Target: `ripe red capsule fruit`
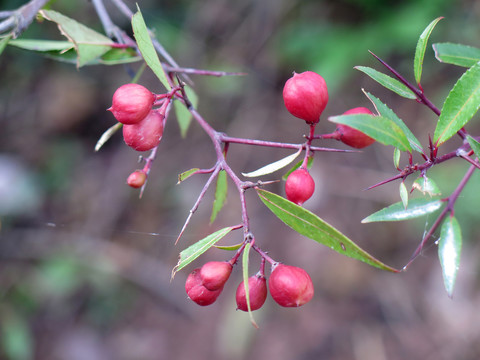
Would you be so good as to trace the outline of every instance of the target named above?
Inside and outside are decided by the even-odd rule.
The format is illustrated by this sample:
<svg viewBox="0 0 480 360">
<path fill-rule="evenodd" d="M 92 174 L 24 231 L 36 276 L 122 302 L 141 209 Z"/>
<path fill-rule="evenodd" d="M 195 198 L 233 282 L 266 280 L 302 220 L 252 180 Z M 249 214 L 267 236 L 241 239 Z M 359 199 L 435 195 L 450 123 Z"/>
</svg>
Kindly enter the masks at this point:
<svg viewBox="0 0 480 360">
<path fill-rule="evenodd" d="M 146 173 L 142 170 L 137 170 L 133 172 L 132 172 L 127 179 L 127 183 L 130 187 L 134 188 L 138 188 L 142 187 L 145 183 L 146 179 Z"/>
<path fill-rule="evenodd" d="M 123 126 L 123 135 L 125 143 L 129 146 L 138 151 L 144 151 L 151 150 L 159 144 L 163 134 L 163 130 L 164 126 L 163 121 L 163 117 L 157 110 L 153 110 L 140 122 L 135 124 Z"/>
<path fill-rule="evenodd" d="M 290 113 L 296 117 L 304 120 L 308 123 L 313 124 L 318 123 L 319 119 L 327 104 L 328 100 L 328 91 L 326 83 L 322 76 L 312 71 L 308 71 L 298 74 L 294 72 L 293 77 L 286 81 L 283 91 L 283 97 L 286 108 Z"/>
<path fill-rule="evenodd" d="M 226 261 L 213 261 L 205 263 L 201 268 L 200 271 L 200 276 L 203 285 L 209 290 L 214 291 L 222 288 L 230 276 L 233 268 L 232 264 Z"/>
<path fill-rule="evenodd" d="M 280 306 L 287 307 L 298 307 L 303 305 L 310 301 L 314 294 L 314 289 L 312 281 L 307 272 L 301 268 L 282 264 L 278 264 L 273 270 L 269 279 L 269 283 L 270 293 L 272 297 Z"/>
<path fill-rule="evenodd" d="M 186 292 L 190 299 L 196 303 L 201 306 L 206 306 L 210 305 L 215 302 L 218 297 L 224 288 L 221 288 L 215 291 L 211 291 L 204 287 L 199 273 L 201 269 L 197 268 L 192 271 L 187 278 L 185 285 Z"/>
<path fill-rule="evenodd" d="M 374 143 L 375 140 L 362 132 L 351 127 L 343 124 L 337 124 L 337 129 L 336 129 L 339 134 L 339 140 L 351 147 L 359 149 L 364 148 Z M 363 114 L 367 114 L 374 115 L 368 108 L 362 107 L 358 107 L 346 111 L 343 115 Z"/>
<path fill-rule="evenodd" d="M 115 92 L 112 99 L 112 107 L 107 110 L 110 110 L 118 121 L 124 124 L 134 124 L 139 122 L 145 118 L 152 108 L 155 99 L 155 95 L 142 85 L 129 83 L 121 86 Z"/>
<path fill-rule="evenodd" d="M 301 205 L 306 201 L 313 195 L 315 188 L 315 183 L 313 179 L 307 170 L 302 168 L 299 168 L 291 173 L 288 177 L 285 184 L 285 190 L 287 199 L 297 204 L 297 205 Z"/>
<path fill-rule="evenodd" d="M 262 307 L 265 302 L 267 295 L 267 290 L 266 279 L 263 275 L 258 274 L 248 278 L 249 297 L 251 310 L 254 311 Z M 244 311 L 248 311 L 244 282 L 243 281 L 237 286 L 236 297 L 237 309 Z"/>
</svg>

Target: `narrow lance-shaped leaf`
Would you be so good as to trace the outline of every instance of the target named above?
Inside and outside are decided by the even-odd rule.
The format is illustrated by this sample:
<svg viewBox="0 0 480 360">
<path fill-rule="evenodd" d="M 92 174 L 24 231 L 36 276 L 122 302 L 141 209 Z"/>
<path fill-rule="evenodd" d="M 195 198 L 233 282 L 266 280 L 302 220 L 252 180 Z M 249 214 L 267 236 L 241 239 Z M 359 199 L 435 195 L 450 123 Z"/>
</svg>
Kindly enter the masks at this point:
<svg viewBox="0 0 480 360">
<path fill-rule="evenodd" d="M 417 84 L 420 84 L 423 66 L 424 57 L 428 41 L 429 38 L 433 30 L 436 25 L 443 17 L 439 17 L 432 21 L 425 29 L 420 36 L 417 43 L 414 60 L 414 73 Z"/>
<path fill-rule="evenodd" d="M 355 66 L 354 68 L 364 73 L 383 86 L 388 89 L 403 97 L 411 99 L 416 99 L 416 95 L 405 85 L 396 79 L 393 78 L 372 68 L 367 67 L 363 66 Z"/>
<path fill-rule="evenodd" d="M 467 140 L 472 149 L 477 157 L 480 159 L 480 142 L 479 142 L 469 135 L 467 135 Z"/>
<path fill-rule="evenodd" d="M 270 174 L 285 167 L 294 161 L 300 154 L 302 150 L 302 148 L 300 148 L 297 152 L 281 159 L 254 171 L 247 173 L 242 173 L 243 176 L 248 177 L 257 177 L 265 175 Z"/>
<path fill-rule="evenodd" d="M 395 112 L 391 109 L 379 99 L 370 93 L 364 91 L 364 92 L 368 99 L 372 102 L 376 109 L 379 115 L 380 115 L 391 120 L 401 128 L 406 136 L 412 148 L 418 152 L 422 153 L 423 152 L 421 143 L 419 141 L 403 121 L 403 120 L 398 117 Z"/>
<path fill-rule="evenodd" d="M 477 63 L 465 72 L 456 83 L 445 100 L 434 134 L 434 142 L 437 146 L 442 144 L 458 132 L 466 123 L 470 121 L 477 111 L 480 106 L 480 63 Z"/>
<path fill-rule="evenodd" d="M 399 169 L 400 159 L 401 155 L 401 151 L 397 148 L 394 148 L 393 159 L 394 168 Z"/>
<path fill-rule="evenodd" d="M 201 169 L 198 168 L 193 168 L 191 169 L 186 171 L 178 175 L 178 179 L 177 184 L 181 183 L 182 182 L 195 174 Z"/>
<path fill-rule="evenodd" d="M 213 233 L 193 244 L 187 248 L 180 252 L 179 259 L 177 264 L 172 271 L 172 277 L 179 271 L 185 267 L 209 249 L 229 233 L 233 230 L 238 228 L 238 226 L 233 226 L 231 227 L 227 227 L 217 231 L 218 232 Z"/>
<path fill-rule="evenodd" d="M 173 102 L 177 120 L 180 130 L 182 138 L 185 138 L 190 125 L 192 119 L 192 115 L 185 105 L 181 101 L 176 100 Z M 187 95 L 188 99 L 192 104 L 195 109 L 198 103 L 198 97 L 191 87 L 185 86 L 184 88 Z"/>
<path fill-rule="evenodd" d="M 401 128 L 394 122 L 392 120 L 382 116 L 374 116 L 366 114 L 356 114 L 354 115 L 342 115 L 330 117 L 328 120 L 333 122 L 347 125 L 360 131 L 373 138 L 384 145 L 391 145 L 398 148 L 402 151 L 406 151 L 411 152 L 411 147 L 407 138 L 407 137 Z"/>
<path fill-rule="evenodd" d="M 423 176 L 417 179 L 416 179 L 412 186 L 412 189 L 415 189 L 422 192 L 424 195 L 427 194 L 431 196 L 434 196 L 441 195 L 441 193 L 440 189 L 436 183 L 430 178 L 426 176 Z"/>
<path fill-rule="evenodd" d="M 433 200 L 426 198 L 418 198 L 410 200 L 406 210 L 402 202 L 398 202 L 380 210 L 370 215 L 362 220 L 362 223 L 386 221 L 402 221 L 420 217 L 437 211 L 442 206 L 443 202 L 440 200 Z"/>
<path fill-rule="evenodd" d="M 300 206 L 297 205 L 276 194 L 261 189 L 257 189 L 257 193 L 265 205 L 283 222 L 297 232 L 319 243 L 329 247 L 333 250 L 341 254 L 364 262 L 372 266 L 385 270 L 393 272 L 399 271 L 383 263 L 362 249 L 351 240 L 339 231 L 316 215 Z"/>
<path fill-rule="evenodd" d="M 213 205 L 212 212 L 210 220 L 210 223 L 213 223 L 216 217 L 223 207 L 226 201 L 228 189 L 227 175 L 225 171 L 221 170 L 217 177 L 217 181 L 215 195 L 215 199 Z"/>
<path fill-rule="evenodd" d="M 4 38 L 0 39 L 0 55 L 1 55 L 9 42 L 13 35 L 10 34 Z"/>
<path fill-rule="evenodd" d="M 303 159 L 299 161 L 292 167 L 291 167 L 289 171 L 282 176 L 282 180 L 286 180 L 291 173 L 297 169 L 300 168 L 303 163 Z M 313 156 L 309 156 L 307 162 L 307 169 L 311 169 L 311 168 L 313 164 L 314 158 Z"/>
<path fill-rule="evenodd" d="M 65 51 L 74 47 L 73 43 L 69 41 L 58 41 L 48 40 L 26 39 L 16 39 L 14 40 L 10 40 L 8 44 L 22 49 L 41 52 L 54 51 Z"/>
<path fill-rule="evenodd" d="M 104 144 L 120 129 L 122 128 L 123 124 L 118 122 L 106 130 L 101 136 L 97 142 L 95 146 L 95 151 L 99 151 Z"/>
<path fill-rule="evenodd" d="M 399 189 L 400 197 L 403 205 L 405 209 L 408 207 L 409 198 L 408 195 L 408 191 L 404 182 L 402 181 L 400 184 Z"/>
<path fill-rule="evenodd" d="M 138 11 L 133 15 L 132 20 L 132 26 L 135 38 L 139 49 L 145 61 L 166 89 L 170 88 L 167 78 L 151 39 L 148 30 L 141 12 L 137 5 Z"/>
<path fill-rule="evenodd" d="M 461 229 L 455 217 L 448 217 L 442 225 L 440 237 L 438 245 L 438 252 L 441 265 L 445 288 L 449 296 L 452 297 L 460 263 L 460 258 L 462 243 Z"/>
<path fill-rule="evenodd" d="M 255 321 L 253 317 L 253 314 L 251 308 L 249 290 L 248 282 L 249 274 L 249 254 L 251 247 L 251 243 L 249 242 L 248 241 L 243 251 L 242 258 L 242 268 L 243 282 L 244 286 L 247 305 L 247 308 L 249 315 L 250 320 L 252 324 L 255 328 L 259 328 Z"/>
<path fill-rule="evenodd" d="M 480 48 L 465 45 L 461 44 L 449 43 L 437 43 L 433 45 L 436 58 L 441 62 L 455 65 L 469 68 L 475 64 L 480 61 Z"/>
</svg>

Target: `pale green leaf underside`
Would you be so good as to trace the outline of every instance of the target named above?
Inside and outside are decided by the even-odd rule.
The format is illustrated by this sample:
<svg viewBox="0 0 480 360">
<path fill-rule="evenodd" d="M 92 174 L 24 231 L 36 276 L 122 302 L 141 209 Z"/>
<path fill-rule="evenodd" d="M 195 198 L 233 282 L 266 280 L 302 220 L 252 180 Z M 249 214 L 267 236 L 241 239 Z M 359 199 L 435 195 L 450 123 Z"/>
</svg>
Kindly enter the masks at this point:
<svg viewBox="0 0 480 360">
<path fill-rule="evenodd" d="M 259 328 L 255 321 L 253 315 L 251 308 L 248 282 L 249 274 L 249 255 L 252 244 L 249 242 L 247 242 L 242 255 L 242 273 L 243 281 L 245 292 L 247 305 L 247 309 L 249 314 L 249 317 L 252 324 L 255 328 Z"/>
<path fill-rule="evenodd" d="M 432 46 L 435 52 L 436 58 L 441 62 L 455 65 L 469 68 L 475 64 L 480 61 L 480 48 L 465 45 L 461 44 L 451 43 L 437 43 Z"/>
<path fill-rule="evenodd" d="M 381 262 L 362 249 L 347 237 L 313 213 L 295 204 L 276 194 L 261 189 L 257 189 L 257 193 L 264 204 L 282 221 L 288 226 L 300 234 L 328 247 L 337 252 L 346 256 L 357 259 L 377 268 L 394 272 L 399 271 Z"/>
<path fill-rule="evenodd" d="M 432 179 L 428 177 L 424 176 L 415 180 L 414 184 L 413 182 L 412 188 L 417 190 L 423 193 L 424 195 L 427 194 L 431 196 L 436 196 L 441 195 L 441 193 L 440 189 L 433 179 Z"/>
<path fill-rule="evenodd" d="M 101 136 L 97 142 L 95 146 L 95 151 L 99 151 L 104 144 L 119 130 L 122 128 L 123 124 L 118 122 L 112 126 L 105 131 Z"/>
<path fill-rule="evenodd" d="M 442 206 L 443 202 L 440 200 L 432 200 L 428 198 L 418 198 L 410 200 L 407 208 L 405 209 L 403 202 L 398 202 L 380 210 L 370 215 L 362 220 L 362 223 L 378 222 L 383 221 L 402 221 L 420 217 L 437 211 Z"/>
<path fill-rule="evenodd" d="M 423 66 L 424 57 L 428 41 L 429 38 L 433 30 L 436 25 L 443 17 L 439 17 L 432 21 L 425 29 L 420 36 L 417 44 L 414 59 L 414 74 L 417 84 L 420 84 Z"/>
<path fill-rule="evenodd" d="M 383 86 L 388 89 L 403 97 L 411 99 L 416 99 L 416 95 L 406 86 L 398 80 L 391 77 L 372 68 L 367 67 L 363 66 L 355 66 L 354 68 L 364 73 Z"/>
<path fill-rule="evenodd" d="M 212 212 L 210 220 L 210 224 L 214 222 L 218 214 L 223 207 L 226 201 L 228 189 L 227 175 L 225 170 L 221 170 L 217 177 L 217 181 L 215 194 L 215 198 L 213 203 Z"/>
<path fill-rule="evenodd" d="M 448 217 L 442 225 L 440 237 L 438 245 L 438 252 L 446 291 L 451 298 L 452 295 L 460 264 L 460 259 L 462 244 L 462 238 L 460 226 L 455 217 Z"/>
<path fill-rule="evenodd" d="M 248 177 L 257 177 L 265 175 L 270 174 L 281 169 L 285 167 L 294 161 L 301 153 L 302 149 L 301 148 L 295 153 L 287 156 L 279 160 L 269 164 L 261 168 L 251 172 L 247 173 L 242 173 L 243 176 Z"/>
<path fill-rule="evenodd" d="M 408 207 L 409 197 L 408 191 L 404 182 L 401 182 L 399 188 L 400 197 L 404 208 L 406 209 Z"/>
<path fill-rule="evenodd" d="M 442 144 L 456 134 L 475 114 L 480 106 L 480 63 L 477 63 L 465 72 L 456 83 L 445 100 L 434 134 L 434 143 L 438 145 Z"/>
</svg>

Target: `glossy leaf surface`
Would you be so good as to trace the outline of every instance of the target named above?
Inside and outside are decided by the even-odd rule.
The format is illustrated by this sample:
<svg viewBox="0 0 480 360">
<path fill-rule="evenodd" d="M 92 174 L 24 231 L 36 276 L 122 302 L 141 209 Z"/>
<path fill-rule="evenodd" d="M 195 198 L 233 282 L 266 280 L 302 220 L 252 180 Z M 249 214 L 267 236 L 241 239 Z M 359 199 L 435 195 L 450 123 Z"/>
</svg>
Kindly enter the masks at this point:
<svg viewBox="0 0 480 360">
<path fill-rule="evenodd" d="M 480 142 L 479 142 L 469 135 L 467 135 L 467 140 L 472 149 L 477 157 L 480 159 Z"/>
<path fill-rule="evenodd" d="M 300 234 L 328 247 L 337 252 L 344 255 L 364 262 L 370 265 L 388 271 L 397 272 L 399 271 L 383 263 L 362 249 L 351 240 L 339 231 L 316 215 L 300 206 L 299 206 L 276 194 L 261 189 L 257 189 L 257 193 L 264 204 L 282 221 L 288 226 Z"/>
<path fill-rule="evenodd" d="M 440 237 L 438 245 L 438 252 L 441 265 L 445 288 L 449 296 L 452 297 L 460 263 L 460 257 L 462 245 L 462 239 L 460 226 L 455 217 L 448 217 L 442 225 Z"/>
<path fill-rule="evenodd" d="M 398 80 L 391 77 L 372 68 L 367 67 L 363 66 L 355 66 L 354 68 L 364 73 L 377 82 L 386 88 L 390 90 L 403 97 L 411 99 L 416 99 L 416 95 L 406 86 Z"/>
<path fill-rule="evenodd" d="M 437 43 L 432 46 L 435 52 L 436 58 L 441 62 L 455 65 L 469 68 L 475 64 L 480 61 L 480 48 L 465 45 L 461 44 L 449 43 Z"/>
<path fill-rule="evenodd" d="M 243 176 L 248 177 L 257 177 L 265 175 L 270 174 L 287 166 L 295 160 L 300 154 L 302 150 L 303 149 L 300 149 L 295 153 L 287 156 L 279 160 L 274 162 L 254 171 L 247 173 L 242 173 Z"/>
<path fill-rule="evenodd" d="M 417 84 L 420 84 L 423 67 L 424 56 L 429 38 L 433 30 L 436 25 L 443 17 L 439 17 L 432 21 L 425 29 L 420 36 L 417 43 L 414 60 L 414 73 Z"/>
<path fill-rule="evenodd" d="M 386 221 L 402 221 L 420 217 L 437 211 L 442 206 L 443 202 L 440 200 L 434 200 L 427 198 L 417 198 L 410 200 L 406 210 L 402 202 L 398 202 L 370 215 L 361 221 L 364 223 Z"/>
</svg>

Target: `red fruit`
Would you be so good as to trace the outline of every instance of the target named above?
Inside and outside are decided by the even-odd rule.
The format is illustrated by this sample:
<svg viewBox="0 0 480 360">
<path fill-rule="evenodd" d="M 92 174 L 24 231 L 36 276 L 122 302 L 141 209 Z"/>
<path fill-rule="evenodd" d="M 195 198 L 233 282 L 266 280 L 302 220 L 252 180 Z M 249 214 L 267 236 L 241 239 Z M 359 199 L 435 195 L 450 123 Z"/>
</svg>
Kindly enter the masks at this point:
<svg viewBox="0 0 480 360">
<path fill-rule="evenodd" d="M 196 303 L 201 306 L 206 306 L 210 305 L 215 302 L 218 297 L 224 288 L 221 288 L 215 291 L 211 291 L 206 288 L 202 285 L 202 281 L 199 273 L 201 269 L 197 268 L 192 271 L 187 278 L 185 286 L 186 292 L 190 299 Z"/>
<path fill-rule="evenodd" d="M 337 131 L 340 135 L 339 140 L 348 145 L 352 147 L 360 149 L 368 146 L 372 144 L 375 140 L 367 135 L 360 131 L 343 124 L 337 124 Z M 344 115 L 363 114 L 367 114 L 374 115 L 368 108 L 362 107 L 358 107 L 349 110 L 344 113 Z"/>
<path fill-rule="evenodd" d="M 258 275 L 251 276 L 248 280 L 249 293 L 250 305 L 252 311 L 256 310 L 262 307 L 266 299 L 267 295 L 267 291 L 266 278 L 262 275 L 256 274 Z M 236 301 L 238 309 L 244 311 L 248 311 L 244 282 L 242 281 L 237 288 L 236 295 Z"/>
<path fill-rule="evenodd" d="M 127 184 L 133 188 L 138 188 L 142 187 L 145 183 L 146 179 L 146 173 L 142 170 L 137 170 L 133 172 L 132 172 L 127 179 Z"/>
<path fill-rule="evenodd" d="M 112 103 L 112 107 L 107 110 L 110 110 L 118 121 L 124 124 L 134 124 L 139 122 L 145 118 L 150 111 L 155 100 L 155 95 L 142 85 L 132 83 L 123 85 L 116 90 L 113 96 Z"/>
<path fill-rule="evenodd" d="M 203 285 L 209 290 L 214 291 L 222 288 L 230 276 L 233 266 L 229 262 L 223 261 L 211 261 L 203 265 L 200 270 L 200 276 Z"/>
<path fill-rule="evenodd" d="M 286 307 L 296 307 L 301 306 L 310 301 L 314 294 L 314 289 L 312 281 L 307 272 L 301 268 L 280 264 L 278 264 L 273 270 L 269 279 L 269 286 L 271 295 L 276 302 L 281 306 Z"/>
<path fill-rule="evenodd" d="M 298 74 L 294 72 L 293 77 L 286 81 L 283 91 L 283 97 L 285 105 L 288 111 L 293 115 L 304 120 L 308 123 L 314 124 L 318 122 L 322 113 L 327 105 L 328 99 L 328 92 L 326 83 L 323 77 L 312 71 L 308 71 Z"/>
<path fill-rule="evenodd" d="M 315 184 L 313 179 L 307 170 L 302 168 L 299 168 L 291 173 L 288 177 L 285 184 L 285 190 L 287 199 L 299 205 L 301 205 L 306 201 L 313 195 L 315 188 Z"/>
<path fill-rule="evenodd" d="M 163 117 L 157 110 L 153 110 L 140 122 L 135 124 L 123 126 L 123 134 L 125 143 L 129 146 L 138 151 L 146 151 L 155 147 L 159 144 L 163 134 Z"/>
</svg>

